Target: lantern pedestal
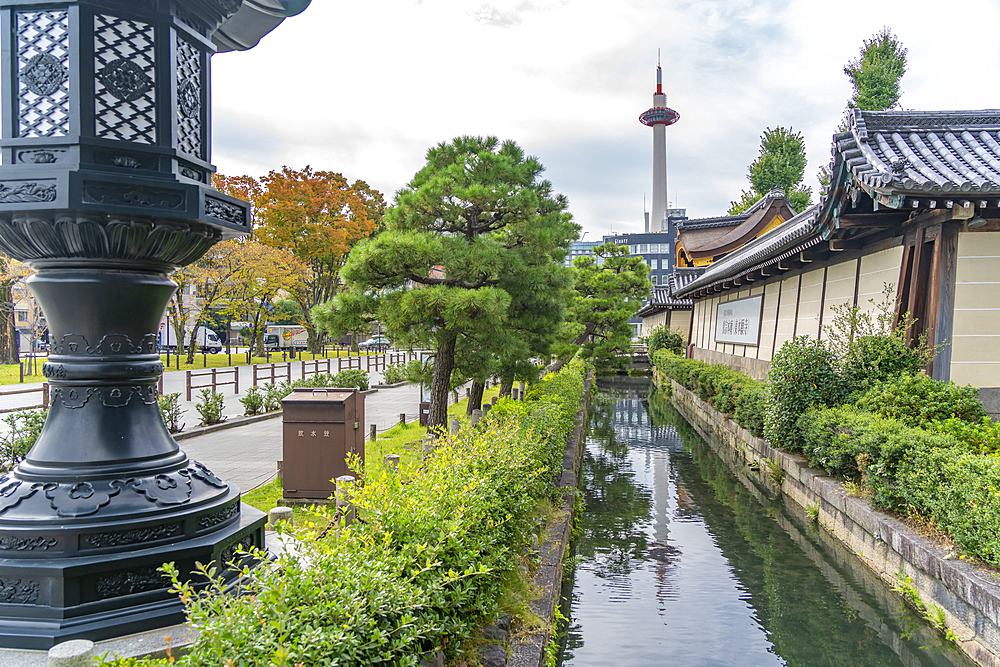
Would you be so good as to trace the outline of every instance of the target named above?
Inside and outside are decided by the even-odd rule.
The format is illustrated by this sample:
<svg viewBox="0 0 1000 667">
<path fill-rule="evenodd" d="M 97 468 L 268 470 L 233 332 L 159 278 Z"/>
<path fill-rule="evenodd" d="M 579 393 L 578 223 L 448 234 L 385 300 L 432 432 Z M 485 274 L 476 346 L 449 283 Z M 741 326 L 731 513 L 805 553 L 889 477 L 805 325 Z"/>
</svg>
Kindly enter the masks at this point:
<svg viewBox="0 0 1000 667">
<path fill-rule="evenodd" d="M 264 548 L 265 514 L 241 504 L 239 490 L 183 454 L 164 426 L 158 408 L 157 381 L 163 370 L 158 353 L 158 325 L 176 285 L 169 274 L 200 259 L 216 242 L 250 231 L 250 205 L 211 188 L 210 56 L 219 49 L 248 48 L 286 17 L 306 8 L 303 0 L 127 0 L 0 0 L 2 112 L 0 116 L 0 251 L 29 265 L 36 273 L 26 281 L 46 317 L 53 349 L 43 370 L 51 386 L 51 407 L 40 437 L 22 462 L 0 478 L 0 647 L 42 649 L 72 638 L 102 639 L 183 622 L 183 606 L 158 568 L 173 561 L 182 579 L 205 583 L 196 566 L 213 562 L 232 583 L 238 571 L 224 566 L 252 547 Z"/>
</svg>

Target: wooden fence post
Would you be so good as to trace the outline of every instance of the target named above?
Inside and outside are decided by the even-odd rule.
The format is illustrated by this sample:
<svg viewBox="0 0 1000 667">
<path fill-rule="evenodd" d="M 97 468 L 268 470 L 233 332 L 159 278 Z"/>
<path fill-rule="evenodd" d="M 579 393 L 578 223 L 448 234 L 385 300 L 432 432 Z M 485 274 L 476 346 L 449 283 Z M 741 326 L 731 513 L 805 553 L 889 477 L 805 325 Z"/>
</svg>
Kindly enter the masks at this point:
<svg viewBox="0 0 1000 667">
<path fill-rule="evenodd" d="M 189 402 L 192 400 L 191 395 L 191 370 L 185 371 L 186 375 L 186 401 Z"/>
<path fill-rule="evenodd" d="M 48 408 L 49 404 L 49 387 L 48 383 L 43 383 L 42 388 L 42 400 L 43 408 Z"/>
<path fill-rule="evenodd" d="M 217 368 L 213 367 L 211 376 L 212 386 L 212 392 L 216 394 L 217 386 Z"/>
</svg>

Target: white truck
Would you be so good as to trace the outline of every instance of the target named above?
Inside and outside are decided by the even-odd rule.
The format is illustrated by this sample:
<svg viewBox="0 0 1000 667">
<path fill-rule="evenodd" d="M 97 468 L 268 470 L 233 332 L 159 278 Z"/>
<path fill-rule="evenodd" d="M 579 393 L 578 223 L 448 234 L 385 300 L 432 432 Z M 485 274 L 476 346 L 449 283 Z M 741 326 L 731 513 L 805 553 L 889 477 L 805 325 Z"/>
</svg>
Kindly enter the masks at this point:
<svg viewBox="0 0 1000 667">
<path fill-rule="evenodd" d="M 263 340 L 265 352 L 279 352 L 285 350 L 296 350 L 301 351 L 306 349 L 308 345 L 308 333 L 304 327 L 293 325 L 268 325 Z"/>
<path fill-rule="evenodd" d="M 221 352 L 223 345 L 215 332 L 207 327 L 201 326 L 196 329 L 195 337 L 196 345 L 202 350 L 208 353 L 215 354 Z M 159 331 L 160 345 L 160 349 L 174 351 L 176 350 L 176 333 L 172 327 L 168 327 L 162 322 Z M 190 341 L 190 333 L 185 335 L 185 349 Z"/>
</svg>

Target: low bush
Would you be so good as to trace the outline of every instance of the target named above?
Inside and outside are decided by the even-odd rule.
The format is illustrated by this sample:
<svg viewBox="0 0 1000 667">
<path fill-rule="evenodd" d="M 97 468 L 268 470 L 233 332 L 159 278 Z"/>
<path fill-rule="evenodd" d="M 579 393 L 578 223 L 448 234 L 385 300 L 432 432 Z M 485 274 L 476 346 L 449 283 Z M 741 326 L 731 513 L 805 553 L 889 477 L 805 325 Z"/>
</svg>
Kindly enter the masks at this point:
<svg viewBox="0 0 1000 667">
<path fill-rule="evenodd" d="M 837 363 L 836 355 L 822 342 L 806 336 L 801 336 L 785 342 L 773 359 L 769 375 L 767 405 L 765 416 L 764 433 L 772 445 L 792 451 L 799 451 L 801 445 L 796 424 L 798 417 L 811 407 L 836 405 L 845 398 L 847 387 L 836 369 Z"/>
<path fill-rule="evenodd" d="M 208 388 L 200 390 L 200 400 L 196 403 L 195 408 L 201 418 L 201 425 L 210 425 L 220 423 L 227 418 L 223 415 L 224 401 L 223 395 Z"/>
<path fill-rule="evenodd" d="M 656 369 L 709 402 L 718 410 L 733 415 L 738 423 L 756 435 L 762 436 L 765 411 L 766 384 L 752 379 L 724 365 L 715 365 L 700 361 L 683 358 L 664 349 L 652 354 L 652 362 Z"/>
<path fill-rule="evenodd" d="M 767 392 L 766 383 L 753 380 L 748 378 L 748 381 L 738 386 L 736 395 L 733 400 L 734 404 L 734 418 L 742 427 L 759 437 L 763 437 L 766 410 L 767 406 Z"/>
<path fill-rule="evenodd" d="M 329 386 L 344 388 L 356 388 L 365 392 L 369 387 L 369 372 L 358 369 L 348 369 L 340 372 L 331 378 Z"/>
<path fill-rule="evenodd" d="M 240 402 L 244 407 L 244 416 L 252 416 L 263 412 L 264 404 L 264 396 L 261 392 L 258 386 L 251 386 L 247 391 L 245 396 L 240 398 Z"/>
<path fill-rule="evenodd" d="M 902 375 L 912 376 L 920 373 L 925 364 L 925 354 L 920 350 L 909 347 L 900 336 L 863 336 L 854 340 L 849 352 L 842 358 L 841 369 L 847 383 L 854 389 L 863 391 Z"/>
<path fill-rule="evenodd" d="M 225 595 L 221 581 L 204 591 L 178 580 L 173 567 L 174 586 L 186 606 L 189 619 L 200 631 L 197 641 L 173 664 L 187 666 L 296 664 L 313 665 L 417 665 L 423 653 L 442 646 L 452 660 L 461 645 L 483 622 L 497 617 L 502 593 L 522 573 L 523 552 L 533 533 L 539 502 L 553 494 L 552 480 L 561 468 L 563 446 L 582 402 L 582 367 L 575 363 L 535 384 L 518 409 L 491 411 L 481 427 L 463 429 L 458 436 L 440 440 L 434 455 L 420 464 L 402 465 L 396 470 L 376 464 L 367 466 L 364 484 L 355 488 L 355 501 L 365 521 L 342 527 L 321 539 L 302 539 L 294 555 L 286 552 L 245 572 L 243 587 L 251 595 Z M 142 665 L 162 664 L 150 659 L 127 664 Z"/>
<path fill-rule="evenodd" d="M 909 426 L 929 428 L 934 420 L 942 421 L 953 418 L 974 423 L 987 415 L 978 400 L 978 390 L 970 386 L 961 387 L 952 382 L 943 382 L 924 375 L 907 376 L 903 375 L 872 388 L 856 400 L 857 408 L 896 419 Z"/>
<path fill-rule="evenodd" d="M 908 466 L 908 461 L 918 453 L 934 450 L 966 450 L 965 446 L 950 436 L 908 426 L 896 420 L 860 410 L 856 406 L 845 405 L 832 408 L 810 409 L 798 419 L 797 429 L 801 435 L 803 453 L 809 458 L 810 464 L 822 468 L 831 475 L 860 482 L 868 494 L 873 506 L 896 511 L 906 511 L 912 504 L 911 494 L 899 484 L 900 472 Z"/>
<path fill-rule="evenodd" d="M 382 372 L 384 382 L 387 384 L 393 384 L 406 381 L 407 377 L 406 365 L 402 363 L 388 365 Z"/>
<path fill-rule="evenodd" d="M 4 426 L 3 433 L 0 437 L 0 469 L 9 470 L 22 461 L 39 436 L 47 416 L 47 408 L 37 410 L 27 410 L 10 413 L 4 416 L 3 421 Z"/>
<path fill-rule="evenodd" d="M 1000 452 L 1000 422 L 994 422 L 988 417 L 983 417 L 977 422 L 970 422 L 955 418 L 951 418 L 944 421 L 934 421 L 933 426 L 937 431 L 951 436 L 962 443 L 972 451 L 979 454 L 995 454 Z"/>
<path fill-rule="evenodd" d="M 683 354 L 684 348 L 684 338 L 681 333 L 663 326 L 658 326 L 651 331 L 647 340 L 649 352 L 665 349 L 679 355 Z"/>
<path fill-rule="evenodd" d="M 910 509 L 930 520 L 940 529 L 948 533 L 959 548 L 996 566 L 1000 565 L 1000 457 L 975 454 L 962 448 L 951 449 L 915 450 L 901 471 L 899 483 Z"/>
<path fill-rule="evenodd" d="M 183 430 L 184 424 L 179 423 L 184 411 L 179 404 L 180 392 L 160 395 L 158 400 L 159 410 L 164 424 L 170 433 L 177 433 Z"/>
</svg>

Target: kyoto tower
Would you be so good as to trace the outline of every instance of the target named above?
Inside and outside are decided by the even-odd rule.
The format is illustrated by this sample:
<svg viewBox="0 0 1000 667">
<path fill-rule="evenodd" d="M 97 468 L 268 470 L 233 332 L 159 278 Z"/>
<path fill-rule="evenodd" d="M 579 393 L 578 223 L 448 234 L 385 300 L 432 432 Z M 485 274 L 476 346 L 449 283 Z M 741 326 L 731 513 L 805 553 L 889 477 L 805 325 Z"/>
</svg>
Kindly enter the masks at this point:
<svg viewBox="0 0 1000 667">
<path fill-rule="evenodd" d="M 656 91 L 653 97 L 653 107 L 644 112 L 638 118 L 642 124 L 653 128 L 653 174 L 651 221 L 649 232 L 667 231 L 667 186 L 666 163 L 666 127 L 677 122 L 680 117 L 679 113 L 666 106 L 666 96 L 662 88 L 662 72 L 658 57 L 658 63 L 656 73 Z"/>
</svg>

